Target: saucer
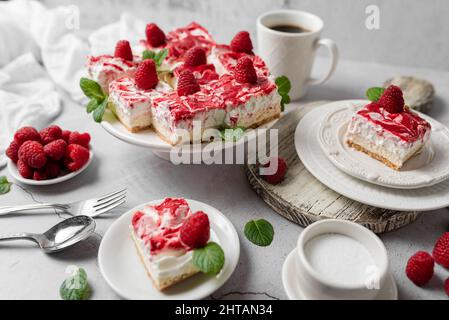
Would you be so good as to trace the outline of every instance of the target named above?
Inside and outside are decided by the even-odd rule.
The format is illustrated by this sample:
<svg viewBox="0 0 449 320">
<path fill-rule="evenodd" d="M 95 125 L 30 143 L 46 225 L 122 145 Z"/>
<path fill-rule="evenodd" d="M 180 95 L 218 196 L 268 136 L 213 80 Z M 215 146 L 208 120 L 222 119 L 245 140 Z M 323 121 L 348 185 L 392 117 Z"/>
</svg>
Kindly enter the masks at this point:
<svg viewBox="0 0 449 320">
<path fill-rule="evenodd" d="M 296 248 L 289 253 L 289 254 L 285 260 L 282 269 L 282 280 L 285 292 L 290 300 L 310 300 L 306 293 L 301 288 L 299 276 L 295 269 Z M 374 300 L 398 300 L 398 292 L 397 288 L 396 283 L 391 273 L 389 273 L 386 280 L 385 285 L 383 289 L 379 291 Z"/>
</svg>

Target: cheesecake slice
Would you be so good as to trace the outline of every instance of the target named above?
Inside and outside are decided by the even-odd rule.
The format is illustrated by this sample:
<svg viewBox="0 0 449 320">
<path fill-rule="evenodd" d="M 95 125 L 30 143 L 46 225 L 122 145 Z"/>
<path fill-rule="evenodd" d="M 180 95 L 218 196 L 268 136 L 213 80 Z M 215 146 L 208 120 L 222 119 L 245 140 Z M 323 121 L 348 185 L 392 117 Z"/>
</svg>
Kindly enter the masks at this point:
<svg viewBox="0 0 449 320">
<path fill-rule="evenodd" d="M 180 232 L 182 226 L 193 214 L 184 198 L 166 198 L 163 202 L 157 205 L 148 205 L 134 213 L 132 219 L 130 227 L 132 237 L 138 254 L 149 276 L 152 280 L 154 284 L 159 290 L 163 290 L 199 272 L 199 271 L 192 263 L 193 250 L 181 241 Z"/>
<path fill-rule="evenodd" d="M 164 92 L 168 92 L 171 88 L 169 85 L 161 81 L 158 82 L 156 88 L 147 90 L 142 90 L 138 88 L 133 78 L 125 77 L 113 81 L 110 83 L 109 88 L 108 107 L 112 110 L 123 125 L 131 132 L 137 132 L 150 127 L 151 125 L 151 113 L 152 99 L 162 95 Z"/>
<path fill-rule="evenodd" d="M 349 124 L 346 134 L 346 138 L 347 144 L 357 150 L 365 153 L 373 158 L 378 160 L 395 170 L 400 170 L 407 160 L 420 153 L 429 139 L 431 130 L 431 125 L 417 114 L 406 107 L 393 112 L 378 102 L 372 102 L 361 109 L 353 116 Z"/>
</svg>

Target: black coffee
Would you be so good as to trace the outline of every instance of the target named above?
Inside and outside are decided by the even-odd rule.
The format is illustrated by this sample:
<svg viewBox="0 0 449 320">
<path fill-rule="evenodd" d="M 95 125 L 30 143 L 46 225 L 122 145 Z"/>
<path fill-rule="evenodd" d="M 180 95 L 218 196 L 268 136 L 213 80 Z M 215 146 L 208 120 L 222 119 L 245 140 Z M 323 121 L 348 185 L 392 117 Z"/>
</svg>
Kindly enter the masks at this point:
<svg viewBox="0 0 449 320">
<path fill-rule="evenodd" d="M 270 27 L 270 29 L 281 32 L 290 33 L 303 33 L 308 32 L 310 31 L 300 26 L 294 25 L 278 25 Z"/>
</svg>

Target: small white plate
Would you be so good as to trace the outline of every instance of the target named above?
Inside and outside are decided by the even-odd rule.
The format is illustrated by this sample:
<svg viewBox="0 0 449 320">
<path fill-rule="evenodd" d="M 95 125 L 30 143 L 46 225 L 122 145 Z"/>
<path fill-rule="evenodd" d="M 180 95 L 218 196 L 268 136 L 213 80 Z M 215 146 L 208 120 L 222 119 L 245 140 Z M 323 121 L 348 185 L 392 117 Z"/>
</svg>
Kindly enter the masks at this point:
<svg viewBox="0 0 449 320">
<path fill-rule="evenodd" d="M 318 130 L 324 118 L 328 113 L 344 104 L 361 102 L 359 100 L 351 100 L 332 103 L 321 106 L 307 113 L 299 123 L 295 132 L 295 147 L 298 155 L 301 161 L 309 172 L 323 184 L 346 197 L 368 205 L 392 210 L 407 211 L 429 211 L 444 208 L 449 206 L 449 179 L 432 186 L 418 189 L 397 189 L 385 187 L 366 182 L 357 178 L 354 178 L 336 167 L 327 157 L 321 149 L 318 136 Z"/>
<path fill-rule="evenodd" d="M 409 159 L 400 171 L 394 170 L 364 153 L 357 151 L 347 145 L 345 138 L 346 130 L 354 113 L 369 102 L 364 100 L 347 103 L 337 103 L 327 105 L 329 110 L 323 120 L 318 130 L 320 146 L 329 160 L 341 170 L 350 175 L 368 182 L 392 188 L 407 189 L 413 189 L 431 186 L 445 180 L 449 177 L 449 131 L 444 125 L 421 113 L 416 112 L 431 124 L 432 130 L 429 141 L 425 146 L 420 154 Z"/>
<path fill-rule="evenodd" d="M 295 269 L 296 257 L 296 249 L 293 249 L 289 254 L 284 262 L 282 269 L 282 280 L 285 292 L 290 300 L 310 300 L 306 293 L 302 290 L 301 286 L 301 282 Z M 397 288 L 396 283 L 393 277 L 390 272 L 386 281 L 384 288 L 380 290 L 374 300 L 398 300 L 398 292 Z"/>
<path fill-rule="evenodd" d="M 233 225 L 220 211 L 202 202 L 186 199 L 192 211 L 202 210 L 208 214 L 211 226 L 211 238 L 215 238 L 225 252 L 225 263 L 222 270 L 218 276 L 210 276 L 200 273 L 189 278 L 161 292 L 155 288 L 137 254 L 136 249 L 130 234 L 129 227 L 133 213 L 148 204 L 160 203 L 162 199 L 149 202 L 138 206 L 123 214 L 113 223 L 104 236 L 100 245 L 98 256 L 99 268 L 105 280 L 117 294 L 127 299 L 182 300 L 182 299 L 193 300 L 204 298 L 216 291 L 229 279 L 236 267 L 240 256 L 240 247 L 238 235 Z"/>
<path fill-rule="evenodd" d="M 170 151 L 172 150 L 173 146 L 162 140 L 154 130 L 148 129 L 135 133 L 133 133 L 126 129 L 116 117 L 111 115 L 104 118 L 101 124 L 105 130 L 113 136 L 127 143 L 148 148 L 152 150 L 155 154 L 164 159 L 169 160 L 170 158 Z M 182 153 L 193 154 L 200 152 L 206 147 L 210 150 L 223 150 L 227 148 L 239 145 L 255 136 L 249 133 L 254 130 L 252 129 L 246 131 L 242 138 L 230 146 L 221 141 L 217 141 L 206 143 L 202 143 L 201 148 L 186 148 L 186 150 L 182 149 Z M 275 119 L 260 126 L 255 129 L 269 129 L 280 119 Z"/>
<path fill-rule="evenodd" d="M 41 180 L 37 181 L 37 180 L 23 178 L 19 173 L 16 164 L 12 160 L 8 159 L 8 170 L 12 177 L 16 180 L 22 183 L 30 185 L 35 185 L 39 186 L 56 184 L 70 179 L 78 175 L 82 172 L 89 166 L 92 161 L 94 154 L 90 149 L 90 156 L 88 162 L 81 168 L 75 172 L 71 172 L 53 179 Z"/>
</svg>

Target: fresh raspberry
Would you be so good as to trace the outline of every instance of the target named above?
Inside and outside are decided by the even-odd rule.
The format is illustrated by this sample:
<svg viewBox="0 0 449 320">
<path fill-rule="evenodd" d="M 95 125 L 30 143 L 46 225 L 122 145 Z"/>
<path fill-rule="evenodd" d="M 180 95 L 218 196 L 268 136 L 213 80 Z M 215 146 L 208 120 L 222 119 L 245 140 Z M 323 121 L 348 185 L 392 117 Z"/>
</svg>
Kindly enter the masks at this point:
<svg viewBox="0 0 449 320">
<path fill-rule="evenodd" d="M 61 164 L 57 162 L 52 160 L 49 160 L 44 168 L 45 168 L 45 173 L 47 177 L 51 179 L 59 176 L 61 170 L 60 165 Z"/>
<path fill-rule="evenodd" d="M 18 155 L 19 145 L 14 139 L 10 144 L 8 148 L 6 150 L 6 155 L 15 163 L 17 163 L 18 159 Z"/>
<path fill-rule="evenodd" d="M 63 158 L 65 154 L 67 146 L 67 143 L 62 139 L 58 139 L 44 146 L 44 151 L 46 155 L 50 158 L 55 160 L 59 160 Z"/>
<path fill-rule="evenodd" d="M 210 235 L 210 228 L 209 219 L 207 215 L 202 211 L 198 211 L 189 217 L 183 224 L 180 229 L 180 239 L 184 244 L 193 249 L 202 247 L 206 245 L 209 239 Z"/>
<path fill-rule="evenodd" d="M 392 113 L 399 113 L 403 112 L 405 103 L 404 102 L 403 93 L 401 89 L 397 86 L 392 85 L 388 87 L 380 98 L 379 103 L 387 112 Z"/>
<path fill-rule="evenodd" d="M 33 140 L 31 141 L 40 141 L 40 136 L 38 132 L 35 128 L 31 127 L 23 127 L 16 131 L 16 132 L 14 136 L 14 139 L 20 147 L 25 141 Z"/>
<path fill-rule="evenodd" d="M 184 57 L 184 61 L 185 65 L 190 67 L 194 67 L 206 64 L 207 62 L 206 54 L 204 49 L 198 46 L 192 48 L 187 51 Z"/>
<path fill-rule="evenodd" d="M 179 77 L 177 87 L 177 92 L 179 96 L 187 96 L 199 91 L 200 87 L 192 72 L 188 70 L 183 70 L 185 71 L 182 71 Z"/>
<path fill-rule="evenodd" d="M 60 127 L 56 125 L 52 125 L 48 127 L 43 129 L 39 132 L 41 139 L 42 143 L 45 145 L 62 137 L 62 131 Z"/>
<path fill-rule="evenodd" d="M 20 175 L 25 178 L 28 179 L 32 178 L 33 176 L 33 169 L 23 162 L 24 161 L 18 160 L 17 164 L 17 168 Z"/>
<path fill-rule="evenodd" d="M 234 70 L 234 76 L 238 83 L 257 83 L 257 74 L 252 61 L 249 57 L 245 56 L 247 57 L 243 57 L 238 60 Z"/>
<path fill-rule="evenodd" d="M 88 161 L 90 156 L 89 151 L 88 149 L 80 145 L 76 144 L 69 144 L 67 147 L 66 152 L 66 156 L 64 162 L 67 169 L 73 172 L 78 170 L 84 166 Z"/>
<path fill-rule="evenodd" d="M 432 277 L 434 273 L 434 260 L 430 254 L 423 251 L 419 251 L 412 256 L 408 261 L 406 268 L 406 275 L 414 284 L 418 286 L 422 286 L 426 284 Z"/>
<path fill-rule="evenodd" d="M 46 174 L 45 170 L 39 169 L 41 170 L 38 170 L 34 171 L 33 178 L 33 180 L 38 180 L 36 181 L 45 180 L 48 178 Z"/>
<path fill-rule="evenodd" d="M 249 33 L 246 31 L 239 31 L 234 37 L 231 41 L 230 46 L 232 51 L 241 53 L 245 53 L 252 54 L 253 46 L 250 37 Z"/>
<path fill-rule="evenodd" d="M 37 141 L 25 141 L 20 147 L 18 152 L 19 160 L 21 160 L 30 167 L 38 169 L 43 167 L 46 163 L 47 159 L 43 146 Z"/>
<path fill-rule="evenodd" d="M 67 143 L 69 142 L 69 138 L 71 134 L 71 131 L 67 130 L 63 130 L 62 133 L 62 139 L 66 141 Z"/>
<path fill-rule="evenodd" d="M 444 267 L 449 269 L 449 232 L 445 232 L 437 241 L 434 247 L 433 252 L 433 257 L 436 263 L 437 263 Z"/>
<path fill-rule="evenodd" d="M 445 280 L 444 284 L 444 288 L 445 292 L 447 295 L 448 297 L 449 295 L 449 278 Z"/>
<path fill-rule="evenodd" d="M 132 220 L 132 226 L 135 227 L 136 227 L 137 224 L 140 219 L 144 214 L 140 211 L 138 211 L 133 215 Z"/>
<path fill-rule="evenodd" d="M 138 88 L 145 90 L 151 89 L 155 88 L 158 83 L 158 79 L 155 62 L 151 59 L 147 59 L 140 63 L 136 71 L 135 78 L 135 82 Z"/>
<path fill-rule="evenodd" d="M 166 38 L 164 32 L 154 23 L 148 23 L 146 27 L 145 33 L 146 33 L 147 42 L 153 47 L 158 47 L 164 45 L 166 41 Z"/>
<path fill-rule="evenodd" d="M 270 175 L 264 175 L 263 177 L 268 183 L 272 184 L 276 184 L 282 181 L 287 171 L 287 165 L 284 159 L 280 158 L 272 158 L 262 167 L 269 168 L 272 163 L 277 161 L 277 169 L 275 173 Z"/>
<path fill-rule="evenodd" d="M 125 40 L 119 40 L 116 45 L 115 49 L 114 56 L 117 57 L 124 59 L 124 60 L 133 61 L 133 56 L 129 41 Z"/>
<path fill-rule="evenodd" d="M 87 148 L 89 148 L 89 145 L 91 138 L 89 134 L 90 133 L 80 133 L 76 131 L 72 132 L 71 133 L 68 140 L 68 144 L 78 144 L 83 146 Z"/>
</svg>

